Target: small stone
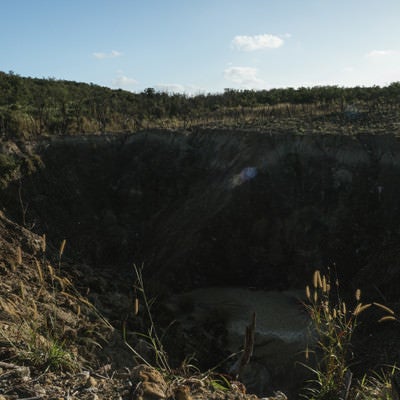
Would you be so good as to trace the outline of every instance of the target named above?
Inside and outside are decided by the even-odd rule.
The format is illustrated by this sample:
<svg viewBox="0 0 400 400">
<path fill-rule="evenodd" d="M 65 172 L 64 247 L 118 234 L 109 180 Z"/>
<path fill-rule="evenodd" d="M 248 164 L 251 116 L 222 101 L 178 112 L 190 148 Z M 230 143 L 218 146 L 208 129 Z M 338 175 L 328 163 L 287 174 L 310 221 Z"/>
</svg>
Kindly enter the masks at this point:
<svg viewBox="0 0 400 400">
<path fill-rule="evenodd" d="M 36 395 L 38 396 L 42 396 L 46 395 L 46 390 L 39 384 L 35 384 L 33 388 L 35 392 Z"/>
<path fill-rule="evenodd" d="M 142 396 L 143 400 L 155 400 L 162 399 L 166 398 L 165 392 L 163 390 L 159 385 L 153 382 L 143 382 L 141 389 L 142 393 Z"/>
<path fill-rule="evenodd" d="M 95 378 L 91 376 L 88 377 L 90 378 L 88 378 L 86 383 L 86 387 L 95 387 L 97 386 L 97 382 Z"/>
<path fill-rule="evenodd" d="M 28 367 L 18 367 L 18 369 L 16 370 L 18 374 L 21 378 L 22 381 L 28 381 L 30 378 L 30 368 Z"/>
<path fill-rule="evenodd" d="M 192 400 L 192 398 L 189 387 L 184 385 L 182 385 L 178 387 L 175 392 L 175 396 L 176 400 Z"/>
</svg>

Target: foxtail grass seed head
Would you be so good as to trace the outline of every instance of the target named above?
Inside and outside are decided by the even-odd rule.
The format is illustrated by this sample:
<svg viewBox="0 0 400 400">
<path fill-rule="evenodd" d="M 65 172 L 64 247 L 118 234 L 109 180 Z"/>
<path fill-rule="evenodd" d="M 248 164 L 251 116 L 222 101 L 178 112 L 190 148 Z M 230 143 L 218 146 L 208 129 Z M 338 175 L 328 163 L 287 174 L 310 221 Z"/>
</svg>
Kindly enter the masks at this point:
<svg viewBox="0 0 400 400">
<path fill-rule="evenodd" d="M 24 301 L 25 299 L 25 290 L 24 285 L 22 281 L 20 281 L 20 287 L 21 297 Z"/>
<path fill-rule="evenodd" d="M 59 257 L 61 258 L 64 252 L 65 247 L 66 243 L 66 239 L 64 239 L 61 243 L 59 253 Z"/>
<path fill-rule="evenodd" d="M 17 264 L 20 265 L 22 264 L 22 253 L 21 248 L 19 245 L 17 248 L 17 252 L 16 256 L 17 260 Z"/>
<path fill-rule="evenodd" d="M 319 271 L 315 270 L 313 276 L 313 285 L 315 289 L 318 287 L 318 283 L 317 272 Z"/>
<path fill-rule="evenodd" d="M 385 316 L 379 319 L 378 322 L 381 323 L 379 322 L 390 321 L 394 321 L 398 320 L 392 315 L 388 315 L 390 316 Z"/>
<path fill-rule="evenodd" d="M 337 317 L 337 311 L 334 307 L 333 312 L 333 318 L 336 319 Z"/>
<path fill-rule="evenodd" d="M 134 300 L 134 314 L 135 316 L 138 315 L 139 309 L 139 299 L 136 297 Z"/>
<path fill-rule="evenodd" d="M 342 311 L 345 316 L 347 311 L 345 302 L 343 300 L 342 305 Z"/>
<path fill-rule="evenodd" d="M 358 315 L 365 310 L 369 308 L 372 304 L 368 304 L 362 305 L 362 303 L 359 303 L 353 313 L 354 316 L 356 316 Z"/>
<path fill-rule="evenodd" d="M 388 312 L 389 314 L 393 315 L 396 313 L 393 310 L 386 306 L 380 303 L 374 302 L 373 303 L 374 305 Z"/>
<path fill-rule="evenodd" d="M 15 273 L 17 269 L 17 263 L 13 261 L 12 262 L 11 260 L 10 265 L 12 272 L 13 272 Z"/>
<path fill-rule="evenodd" d="M 313 282 L 314 288 L 318 289 L 317 288 L 319 287 L 322 288 L 322 282 L 320 272 L 319 270 L 315 270 L 313 277 Z"/>
<path fill-rule="evenodd" d="M 32 303 L 32 307 L 33 313 L 32 312 L 33 318 L 33 320 L 37 320 L 39 316 L 37 308 L 36 302 L 33 301 Z"/>
<path fill-rule="evenodd" d="M 322 289 L 323 293 L 327 293 L 327 284 L 325 274 L 322 278 Z"/>
<path fill-rule="evenodd" d="M 305 352 L 305 359 L 308 360 L 309 360 L 309 349 L 307 345 Z"/>
<path fill-rule="evenodd" d="M 320 272 L 318 271 L 317 277 L 318 279 L 318 284 L 319 288 L 323 288 L 321 287 L 323 286 Z"/>
<path fill-rule="evenodd" d="M 317 303 L 318 299 L 318 294 L 316 290 L 314 292 L 314 296 L 313 297 L 314 303 Z"/>
<path fill-rule="evenodd" d="M 353 312 L 353 315 L 356 316 L 360 313 L 360 308 L 362 307 L 362 303 L 358 303 L 356 307 Z"/>
<path fill-rule="evenodd" d="M 311 301 L 311 297 L 310 288 L 308 284 L 306 287 L 306 296 L 309 301 Z"/>
<path fill-rule="evenodd" d="M 42 269 L 40 264 L 38 260 L 36 259 L 35 258 L 35 262 L 37 269 L 39 280 L 39 281 L 42 285 L 44 281 Z"/>
<path fill-rule="evenodd" d="M 46 251 L 46 236 L 45 232 L 42 236 L 42 241 L 41 248 L 43 253 L 47 252 Z"/>
<path fill-rule="evenodd" d="M 55 278 L 54 277 L 54 270 L 50 264 L 47 265 L 47 266 L 51 279 Z"/>
<path fill-rule="evenodd" d="M 361 290 L 359 289 L 357 289 L 355 293 L 355 297 L 357 302 L 359 302 L 361 298 Z"/>
</svg>

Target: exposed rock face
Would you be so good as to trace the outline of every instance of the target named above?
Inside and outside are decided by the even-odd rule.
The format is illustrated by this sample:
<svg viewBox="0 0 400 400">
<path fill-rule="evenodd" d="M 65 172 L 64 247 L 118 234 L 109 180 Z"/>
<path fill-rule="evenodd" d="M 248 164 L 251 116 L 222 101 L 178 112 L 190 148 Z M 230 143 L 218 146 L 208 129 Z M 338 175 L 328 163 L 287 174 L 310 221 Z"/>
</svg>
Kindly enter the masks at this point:
<svg viewBox="0 0 400 400">
<path fill-rule="evenodd" d="M 74 252 L 91 264 L 129 270 L 132 262 L 145 262 L 147 272 L 177 290 L 208 285 L 245 285 L 269 289 L 284 289 L 304 286 L 305 274 L 309 275 L 314 268 L 335 264 L 341 282 L 371 280 L 390 297 L 392 281 L 400 275 L 397 262 L 400 216 L 398 204 L 400 197 L 400 141 L 393 136 L 285 135 L 208 130 L 188 133 L 144 132 L 129 136 L 61 138 L 35 145 L 45 165 L 42 170 L 22 180 L 22 200 L 27 207 L 26 218 L 39 233 L 47 232 L 49 238 L 59 241 L 66 237 Z M 21 214 L 17 182 L 2 195 L 2 207 L 19 221 Z"/>
</svg>

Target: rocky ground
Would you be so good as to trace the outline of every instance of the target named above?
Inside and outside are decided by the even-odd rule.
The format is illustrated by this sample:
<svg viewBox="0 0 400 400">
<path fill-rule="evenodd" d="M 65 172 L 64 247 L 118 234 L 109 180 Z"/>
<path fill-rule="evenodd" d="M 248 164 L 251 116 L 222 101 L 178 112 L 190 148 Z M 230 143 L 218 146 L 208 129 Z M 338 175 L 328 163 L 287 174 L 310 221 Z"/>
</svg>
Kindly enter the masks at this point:
<svg viewBox="0 0 400 400">
<path fill-rule="evenodd" d="M 78 373 L 54 372 L 49 371 L 36 376 L 31 374 L 30 367 L 1 362 L 0 377 L 0 400 L 17 399 L 32 400 L 47 399 L 92 400 L 99 399 L 122 400 L 149 400 L 162 399 L 193 400 L 198 399 L 233 400 L 258 399 L 256 395 L 246 394 L 244 386 L 239 382 L 230 382 L 229 387 L 224 387 L 210 376 L 198 374 L 190 377 L 176 376 L 168 380 L 156 369 L 142 365 L 135 368 L 127 368 L 119 370 L 112 370 L 110 366 L 105 365 L 102 369 L 95 370 L 83 370 Z M 274 397 L 268 399 L 285 400 L 288 399 L 283 393 L 277 392 Z"/>
<path fill-rule="evenodd" d="M 201 373 L 191 367 L 173 371 L 168 371 L 141 364 L 123 343 L 121 332 L 115 329 L 107 319 L 103 317 L 85 294 L 85 282 L 95 279 L 96 275 L 87 265 L 82 276 L 82 267 L 62 261 L 64 243 L 59 250 L 46 248 L 46 239 L 27 230 L 0 214 L 0 399 L 31 399 L 77 399 L 81 400 L 108 399 L 139 399 L 143 400 L 170 399 L 188 400 L 193 399 L 258 399 L 255 395 L 246 394 L 245 385 L 215 373 Z M 104 293 L 92 293 L 92 297 L 100 301 Z M 278 393 L 276 399 L 286 399 L 284 395 Z M 127 298 L 119 297 L 120 302 L 130 302 Z M 113 307 L 124 307 L 122 303 Z"/>
</svg>

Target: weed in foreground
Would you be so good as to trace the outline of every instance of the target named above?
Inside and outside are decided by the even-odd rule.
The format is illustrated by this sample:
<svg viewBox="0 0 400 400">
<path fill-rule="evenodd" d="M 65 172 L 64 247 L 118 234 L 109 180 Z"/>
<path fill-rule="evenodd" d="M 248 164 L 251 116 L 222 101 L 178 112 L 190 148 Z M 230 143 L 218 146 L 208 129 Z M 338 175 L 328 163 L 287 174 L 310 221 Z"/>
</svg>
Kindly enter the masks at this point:
<svg viewBox="0 0 400 400">
<path fill-rule="evenodd" d="M 174 369 L 170 366 L 167 354 L 162 343 L 163 337 L 158 335 L 152 315 L 151 308 L 153 301 L 147 297 L 144 285 L 142 273 L 143 267 L 139 268 L 134 264 L 134 270 L 136 277 L 136 281 L 134 285 L 134 292 L 140 294 L 141 300 L 136 296 L 133 302 L 133 307 L 134 315 L 137 315 L 139 311 L 139 303 L 143 303 L 142 307 L 145 312 L 145 316 L 149 323 L 149 328 L 146 334 L 135 332 L 133 336 L 144 339 L 151 350 L 154 356 L 152 360 L 144 356 L 131 345 L 128 342 L 126 336 L 126 328 L 123 326 L 123 334 L 125 343 L 132 352 L 140 367 L 149 368 L 160 373 L 167 384 L 167 390 L 174 398 L 187 400 L 192 398 L 190 394 L 191 390 L 207 393 L 219 393 L 219 396 L 225 396 L 229 392 L 239 392 L 244 393 L 245 389 L 243 384 L 237 380 L 233 380 L 227 375 L 221 374 L 215 371 L 230 358 L 237 357 L 239 353 L 232 354 L 214 367 L 202 373 L 193 363 L 194 360 L 192 356 L 185 358 L 179 367 Z M 248 362 L 253 350 L 255 322 L 255 315 L 254 313 L 251 323 L 246 329 L 245 348 L 238 363 L 238 372 Z"/>
<path fill-rule="evenodd" d="M 390 366 L 385 369 L 383 369 L 379 372 L 374 372 L 371 376 L 366 375 L 359 381 L 357 386 L 354 391 L 354 400 L 399 400 L 398 393 L 394 383 L 399 372 L 399 368 L 395 366 Z"/>
<path fill-rule="evenodd" d="M 109 332 L 112 328 L 89 301 L 78 293 L 69 279 L 58 274 L 47 260 L 45 254 L 46 249 L 45 238 L 43 238 L 41 260 L 27 257 L 23 260 L 21 249 L 17 247 L 14 266 L 7 271 L 7 280 L 11 283 L 6 286 L 5 281 L 1 283 L 4 295 L 0 294 L 0 309 L 2 313 L 2 318 L 0 326 L 0 340 L 9 351 L 7 357 L 15 362 L 34 367 L 41 371 L 52 370 L 64 370 L 75 371 L 88 362 L 83 358 L 83 354 L 91 356 L 90 349 L 94 346 L 99 346 L 95 339 L 105 340 L 104 332 Z M 97 330 L 93 334 L 80 336 L 78 341 L 75 341 L 78 330 L 86 326 Z M 93 322 L 89 322 L 89 316 L 93 317 Z M 78 355 L 78 346 L 81 351 Z"/>
<path fill-rule="evenodd" d="M 8 334 L 6 335 L 4 331 L 0 331 L 0 334 L 6 339 L 16 355 L 17 359 L 25 364 L 33 366 L 41 370 L 60 370 L 75 371 L 79 369 L 79 363 L 75 354 L 67 348 L 66 344 L 58 339 L 55 334 L 48 332 L 44 334 L 40 334 L 40 327 L 35 325 L 32 321 L 24 321 L 19 327 L 17 332 L 19 341 Z"/>
<path fill-rule="evenodd" d="M 145 289 L 142 272 L 143 266 L 140 268 L 134 265 L 134 270 L 136 277 L 136 281 L 134 285 L 134 293 L 140 293 L 142 299 L 146 317 L 149 321 L 149 328 L 147 334 L 136 332 L 135 335 L 144 339 L 147 343 L 154 354 L 156 366 L 161 370 L 167 373 L 171 373 L 171 368 L 168 360 L 168 356 L 163 346 L 162 341 L 157 332 L 155 324 L 152 316 L 151 309 L 152 301 L 148 299 Z M 127 346 L 132 352 L 138 361 L 148 366 L 151 366 L 150 362 L 143 357 L 135 348 L 128 343 L 126 336 L 126 328 L 124 325 L 123 332 L 124 341 Z M 139 311 L 139 298 L 135 296 L 134 303 L 134 314 L 137 315 Z"/>
<path fill-rule="evenodd" d="M 358 288 L 355 294 L 356 303 L 353 311 L 349 310 L 345 302 L 341 299 L 338 289 L 338 280 L 334 284 L 336 289 L 334 294 L 329 275 L 322 275 L 318 270 L 314 272 L 312 288 L 306 287 L 307 302 L 305 306 L 312 320 L 313 333 L 317 341 L 315 352 L 315 367 L 305 365 L 314 375 L 314 379 L 310 383 L 303 397 L 312 400 L 328 400 L 347 399 L 352 379 L 352 374 L 349 368 L 349 364 L 352 358 L 351 341 L 353 333 L 356 328 L 359 314 L 368 309 L 372 304 L 361 304 L 361 292 Z M 307 348 L 306 355 L 307 360 L 310 355 Z"/>
</svg>

